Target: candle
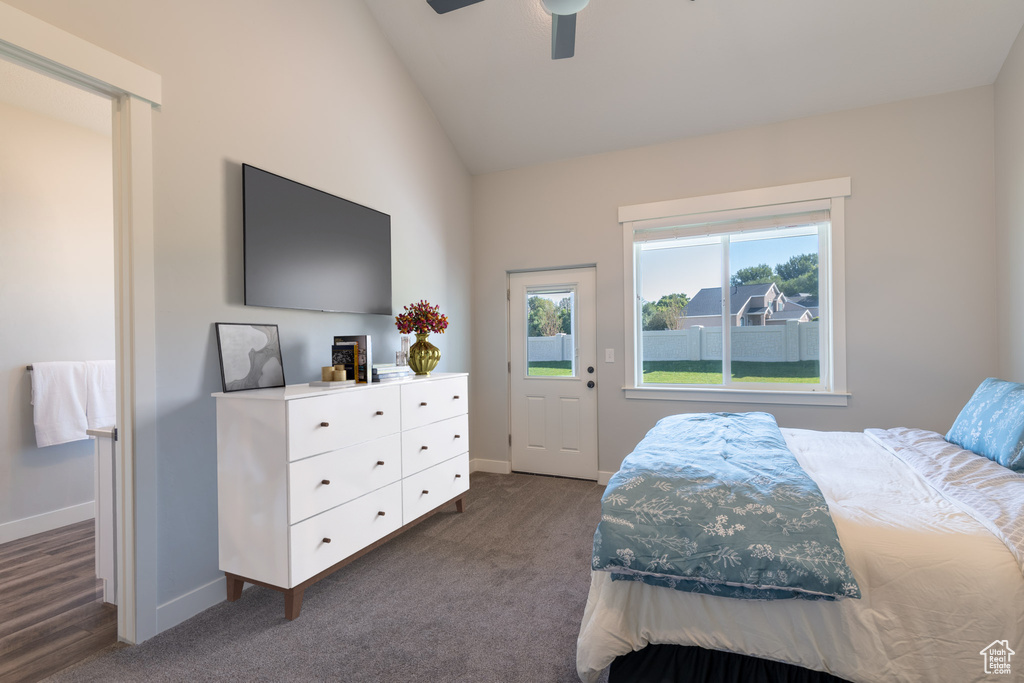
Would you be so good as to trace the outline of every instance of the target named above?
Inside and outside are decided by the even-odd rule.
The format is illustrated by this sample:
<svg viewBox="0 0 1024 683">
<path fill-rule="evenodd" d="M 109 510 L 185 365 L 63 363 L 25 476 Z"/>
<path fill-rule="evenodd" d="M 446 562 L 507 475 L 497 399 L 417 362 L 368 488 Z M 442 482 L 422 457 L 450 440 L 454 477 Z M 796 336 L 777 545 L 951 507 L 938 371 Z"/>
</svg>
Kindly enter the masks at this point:
<svg viewBox="0 0 1024 683">
<path fill-rule="evenodd" d="M 334 366 L 323 366 L 322 369 L 322 381 L 332 381 L 333 378 Z"/>
</svg>

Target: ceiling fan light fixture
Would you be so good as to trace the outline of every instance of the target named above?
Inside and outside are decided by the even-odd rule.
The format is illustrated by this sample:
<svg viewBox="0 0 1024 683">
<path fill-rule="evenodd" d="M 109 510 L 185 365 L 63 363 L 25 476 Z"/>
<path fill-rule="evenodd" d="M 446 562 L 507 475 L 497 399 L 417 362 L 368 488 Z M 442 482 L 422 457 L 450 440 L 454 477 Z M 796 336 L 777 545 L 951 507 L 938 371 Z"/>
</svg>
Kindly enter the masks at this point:
<svg viewBox="0 0 1024 683">
<path fill-rule="evenodd" d="M 541 4 L 549 14 L 565 16 L 574 14 L 585 8 L 590 0 L 541 0 Z"/>
</svg>

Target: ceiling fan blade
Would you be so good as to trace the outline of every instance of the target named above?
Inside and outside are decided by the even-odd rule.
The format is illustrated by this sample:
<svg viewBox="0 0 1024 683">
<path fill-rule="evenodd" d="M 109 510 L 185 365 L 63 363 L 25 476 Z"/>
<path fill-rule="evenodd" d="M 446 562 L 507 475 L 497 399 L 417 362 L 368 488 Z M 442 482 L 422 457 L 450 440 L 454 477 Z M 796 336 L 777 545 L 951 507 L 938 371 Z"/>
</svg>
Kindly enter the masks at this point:
<svg viewBox="0 0 1024 683">
<path fill-rule="evenodd" d="M 564 15 L 552 14 L 552 59 L 561 59 L 573 57 L 575 44 L 576 20 L 576 14 Z"/>
<path fill-rule="evenodd" d="M 428 4 L 439 14 L 445 13 L 465 7 L 483 1 L 481 0 L 427 0 Z"/>
</svg>

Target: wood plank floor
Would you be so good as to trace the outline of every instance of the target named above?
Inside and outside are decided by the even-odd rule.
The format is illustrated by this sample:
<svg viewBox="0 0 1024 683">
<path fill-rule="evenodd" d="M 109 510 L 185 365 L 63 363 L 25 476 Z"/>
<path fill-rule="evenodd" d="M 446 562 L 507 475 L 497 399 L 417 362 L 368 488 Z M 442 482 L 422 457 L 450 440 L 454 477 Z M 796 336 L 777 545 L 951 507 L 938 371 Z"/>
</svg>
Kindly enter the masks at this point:
<svg viewBox="0 0 1024 683">
<path fill-rule="evenodd" d="M 89 520 L 0 545 L 0 681 L 7 683 L 26 683 L 38 681 L 79 661 L 115 643 L 117 639 L 117 608 L 103 602 L 101 583 L 95 576 L 95 545 L 93 520 Z"/>
</svg>

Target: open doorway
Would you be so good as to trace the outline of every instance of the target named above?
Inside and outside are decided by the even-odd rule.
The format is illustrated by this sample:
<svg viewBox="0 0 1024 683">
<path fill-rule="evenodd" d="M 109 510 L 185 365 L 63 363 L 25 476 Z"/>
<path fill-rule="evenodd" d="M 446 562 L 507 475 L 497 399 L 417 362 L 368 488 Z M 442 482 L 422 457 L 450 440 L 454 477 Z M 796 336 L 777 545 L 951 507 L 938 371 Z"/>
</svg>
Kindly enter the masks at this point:
<svg viewBox="0 0 1024 683">
<path fill-rule="evenodd" d="M 52 77 L 112 98 L 113 173 L 115 236 L 116 359 L 117 391 L 114 490 L 118 640 L 130 643 L 142 642 L 158 633 L 156 522 L 157 479 L 156 474 L 156 335 L 153 164 L 153 111 L 162 101 L 161 76 L 0 1 L 0 55 Z"/>
<path fill-rule="evenodd" d="M 62 433 L 57 439 L 37 436 L 32 397 L 32 365 L 40 361 L 105 361 L 113 366 L 116 350 L 114 211 L 112 117 L 110 99 L 14 63 L 0 59 L 0 364 L 8 389 L 0 396 L 0 604 L 7 617 L 0 626 L 0 648 L 5 640 L 17 642 L 16 650 L 3 653 L 0 677 L 41 674 L 62 665 L 61 650 L 76 658 L 87 643 L 98 649 L 117 641 L 117 608 L 104 601 L 103 583 L 96 576 L 100 561 L 113 568 L 110 538 L 97 556 L 95 512 L 114 508 L 112 487 L 105 488 L 102 501 L 97 496 L 97 450 L 93 440 Z M 74 647 L 59 647 L 60 637 L 74 641 Z M 105 598 L 114 601 L 112 585 Z"/>
</svg>

